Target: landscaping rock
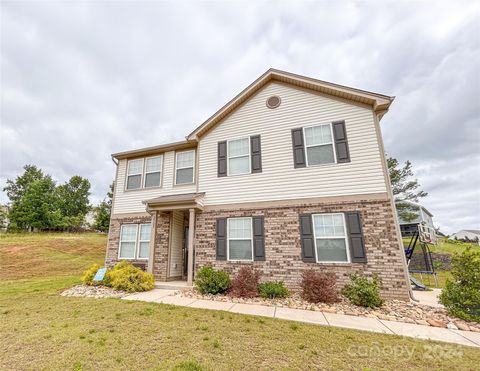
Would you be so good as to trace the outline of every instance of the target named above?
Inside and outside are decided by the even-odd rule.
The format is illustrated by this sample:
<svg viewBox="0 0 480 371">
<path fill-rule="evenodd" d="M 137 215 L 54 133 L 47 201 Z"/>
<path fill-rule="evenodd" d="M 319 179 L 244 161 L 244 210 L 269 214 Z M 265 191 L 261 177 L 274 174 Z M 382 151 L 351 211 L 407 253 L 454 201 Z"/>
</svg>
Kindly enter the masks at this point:
<svg viewBox="0 0 480 371">
<path fill-rule="evenodd" d="M 128 294 L 122 291 L 118 291 L 106 286 L 94 286 L 82 285 L 78 285 L 63 291 L 60 295 L 68 297 L 80 297 L 103 298 L 120 298 Z"/>
<path fill-rule="evenodd" d="M 380 308 L 366 308 L 353 305 L 348 300 L 344 299 L 336 303 L 327 304 L 323 303 L 312 304 L 302 299 L 298 293 L 294 293 L 290 298 L 272 300 L 259 297 L 251 298 L 232 298 L 226 295 L 202 295 L 194 290 L 189 289 L 178 293 L 180 295 L 191 298 L 230 302 L 235 303 L 247 303 L 318 311 L 329 313 L 345 314 L 407 323 L 415 323 L 420 325 L 447 328 L 454 328 L 455 327 L 462 330 L 480 332 L 480 324 L 465 321 L 448 316 L 447 312 L 444 308 L 425 305 L 414 302 L 407 302 L 396 300 L 389 300 Z"/>
</svg>

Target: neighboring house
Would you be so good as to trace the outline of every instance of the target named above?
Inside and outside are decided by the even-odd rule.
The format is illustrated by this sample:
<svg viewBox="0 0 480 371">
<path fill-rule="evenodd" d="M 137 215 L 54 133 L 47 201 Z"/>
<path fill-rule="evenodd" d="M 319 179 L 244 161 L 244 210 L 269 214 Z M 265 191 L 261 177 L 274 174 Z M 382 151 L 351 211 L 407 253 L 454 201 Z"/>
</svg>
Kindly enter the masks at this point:
<svg viewBox="0 0 480 371">
<path fill-rule="evenodd" d="M 407 237 L 413 236 L 418 230 L 420 225 L 422 225 L 424 230 L 428 232 L 429 235 L 431 235 L 431 239 L 433 242 L 436 238 L 435 229 L 433 222 L 433 214 L 428 211 L 423 205 L 417 204 L 413 202 L 404 201 L 402 202 L 411 205 L 411 207 L 408 211 L 417 215 L 415 219 L 409 221 L 405 221 L 397 212 L 402 236 Z"/>
<path fill-rule="evenodd" d="M 480 239 L 480 230 L 460 230 L 460 231 L 452 235 L 448 238 L 452 239 L 463 240 L 467 241 L 478 242 Z"/>
<path fill-rule="evenodd" d="M 348 280 L 348 275 L 354 272 L 379 275 L 383 284 L 383 294 L 388 297 L 408 299 L 409 286 L 404 253 L 393 204 L 380 130 L 379 121 L 389 108 L 394 98 L 272 69 L 265 73 L 198 127 L 184 141 L 112 154 L 117 167 L 106 263 L 109 267 L 123 258 L 146 266 L 157 281 L 186 280 L 191 285 L 195 273 L 202 266 L 209 265 L 235 274 L 241 266 L 252 266 L 262 274 L 262 280 L 283 280 L 293 291 L 299 288 L 302 272 L 310 269 L 335 273 L 340 287 Z"/>
</svg>

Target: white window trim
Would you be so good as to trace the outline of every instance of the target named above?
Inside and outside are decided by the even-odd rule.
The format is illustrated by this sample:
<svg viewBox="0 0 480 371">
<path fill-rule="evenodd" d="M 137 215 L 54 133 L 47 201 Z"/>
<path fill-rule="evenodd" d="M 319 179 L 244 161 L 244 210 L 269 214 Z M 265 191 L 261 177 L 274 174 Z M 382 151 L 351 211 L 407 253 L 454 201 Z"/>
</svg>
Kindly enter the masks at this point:
<svg viewBox="0 0 480 371">
<path fill-rule="evenodd" d="M 139 256 L 140 242 L 150 242 L 150 240 L 139 240 L 140 236 L 140 229 L 142 225 L 150 225 L 151 227 L 151 223 L 127 223 L 121 225 L 119 242 L 118 255 L 118 259 L 121 260 L 149 260 L 149 258 L 140 258 Z M 121 246 L 122 242 L 135 242 L 135 253 L 133 258 L 125 258 L 120 256 L 121 250 Z M 122 233 L 124 226 L 130 226 L 135 224 L 136 228 L 136 232 L 135 241 L 122 241 Z M 151 232 L 150 235 L 151 237 Z"/>
<path fill-rule="evenodd" d="M 181 151 L 175 152 L 175 165 L 174 180 L 174 184 L 175 186 L 179 186 L 195 184 L 195 174 L 196 154 L 196 150 L 189 150 L 185 151 Z M 184 167 L 178 167 L 177 164 L 178 158 L 178 154 L 183 153 L 189 153 L 187 152 L 192 152 L 194 153 L 193 162 L 192 166 Z M 188 168 L 192 168 L 192 182 L 188 183 L 182 183 L 178 184 L 177 181 L 177 170 L 186 169 L 190 169 Z"/>
<path fill-rule="evenodd" d="M 164 159 L 163 154 L 159 155 L 158 155 L 146 157 L 144 159 L 143 183 L 142 181 L 143 188 L 149 189 L 154 188 L 158 188 L 162 186 L 163 179 L 163 175 Z M 158 186 L 151 186 L 147 187 L 145 183 L 146 183 L 146 175 L 149 174 L 153 173 L 157 173 L 158 171 L 160 174 L 160 182 Z M 147 171 L 146 168 L 147 164 L 147 160 L 154 158 L 161 158 L 161 165 L 160 170 L 156 171 Z"/>
<path fill-rule="evenodd" d="M 227 176 L 236 176 L 248 174 L 251 174 L 251 144 L 250 137 L 241 137 L 243 138 L 239 138 L 228 140 L 227 141 L 227 150 L 226 148 L 227 154 Z M 235 174 L 230 174 L 230 171 L 229 160 L 235 158 L 245 157 L 248 155 L 248 160 L 249 168 L 248 172 L 239 173 Z M 229 156 L 228 149 L 230 141 L 231 142 L 239 140 L 244 140 L 247 139 L 248 145 L 248 153 L 249 154 L 245 155 Z"/>
<path fill-rule="evenodd" d="M 302 130 L 305 146 L 305 150 L 306 166 L 309 167 L 324 166 L 328 166 L 333 164 L 337 164 L 336 150 L 334 142 L 333 129 L 332 123 L 322 123 L 320 124 L 313 125 L 307 126 L 302 128 Z M 310 165 L 309 162 L 308 153 L 307 148 L 314 147 L 322 146 L 324 145 L 328 145 L 331 144 L 332 146 L 333 153 L 334 157 L 334 162 L 330 163 L 320 164 L 316 164 Z M 328 125 L 330 129 L 331 135 L 331 143 L 318 144 L 312 145 L 307 145 L 306 140 L 306 138 L 305 129 L 317 127 L 322 126 L 326 126 L 324 125 Z"/>
<path fill-rule="evenodd" d="M 253 224 L 252 217 L 234 217 L 232 218 L 227 218 L 227 261 L 238 262 L 245 262 L 254 261 L 253 237 Z M 252 259 L 230 259 L 229 254 L 230 247 L 230 243 L 229 228 L 230 220 L 234 220 L 233 219 L 237 220 L 240 219 L 249 219 L 251 232 L 250 238 L 231 238 L 234 240 L 250 240 L 251 242 Z"/>
<path fill-rule="evenodd" d="M 351 262 L 349 244 L 347 231 L 345 213 L 318 213 L 311 215 L 312 220 L 313 232 L 314 236 L 315 256 L 317 263 L 328 264 L 350 264 Z M 346 249 L 347 261 L 321 261 L 318 259 L 317 248 L 317 239 L 338 239 L 345 238 L 345 243 Z M 336 236 L 322 236 L 316 237 L 315 221 L 315 216 L 319 216 L 323 215 L 341 215 L 343 220 L 344 233 L 344 237 Z"/>
<path fill-rule="evenodd" d="M 143 188 L 144 176 L 145 162 L 145 158 L 136 159 L 128 160 L 127 161 L 126 167 L 125 186 L 125 190 L 131 191 L 134 190 L 138 190 Z M 139 161 L 140 160 L 142 161 L 142 168 L 141 172 L 133 174 L 129 174 L 129 167 L 131 162 L 135 161 Z M 128 188 L 128 180 L 129 176 L 137 176 L 135 175 L 139 175 L 141 176 L 140 183 L 140 187 L 136 188 Z"/>
</svg>

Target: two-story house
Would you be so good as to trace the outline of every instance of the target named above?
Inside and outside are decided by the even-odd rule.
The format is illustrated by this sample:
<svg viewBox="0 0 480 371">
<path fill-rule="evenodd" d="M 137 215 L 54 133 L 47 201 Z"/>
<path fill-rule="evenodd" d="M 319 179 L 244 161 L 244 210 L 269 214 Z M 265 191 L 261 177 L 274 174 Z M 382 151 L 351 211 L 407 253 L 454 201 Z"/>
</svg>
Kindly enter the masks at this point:
<svg viewBox="0 0 480 371">
<path fill-rule="evenodd" d="M 384 297 L 408 299 L 409 281 L 385 160 L 379 122 L 393 101 L 392 97 L 339 85 L 281 71 L 270 69 L 188 135 L 184 141 L 112 154 L 117 165 L 113 204 L 106 260 L 108 267 L 125 258 L 155 274 L 156 281 L 186 280 L 190 285 L 198 268 L 208 265 L 234 273 L 242 266 L 249 265 L 262 273 L 262 280 L 282 280 L 293 290 L 298 289 L 302 272 L 309 269 L 336 273 L 339 286 L 344 285 L 350 273 L 378 274 L 382 280 Z"/>
</svg>

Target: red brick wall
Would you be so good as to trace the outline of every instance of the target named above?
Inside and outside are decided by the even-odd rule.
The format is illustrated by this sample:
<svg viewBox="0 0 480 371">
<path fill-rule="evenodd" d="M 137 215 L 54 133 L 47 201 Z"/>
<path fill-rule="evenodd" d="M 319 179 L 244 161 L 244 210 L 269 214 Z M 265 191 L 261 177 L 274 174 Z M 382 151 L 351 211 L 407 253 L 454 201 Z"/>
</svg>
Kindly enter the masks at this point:
<svg viewBox="0 0 480 371">
<path fill-rule="evenodd" d="M 405 276 L 405 268 L 395 227 L 393 209 L 388 201 L 344 201 L 335 203 L 301 204 L 297 206 L 272 207 L 264 209 L 244 209 L 230 210 L 218 209 L 197 214 L 195 240 L 195 270 L 205 265 L 209 264 L 218 269 L 224 269 L 233 274 L 243 265 L 250 265 L 262 272 L 262 280 L 283 280 L 288 287 L 293 290 L 298 290 L 302 272 L 312 268 L 320 272 L 332 272 L 336 274 L 339 287 L 343 286 L 350 274 L 356 271 L 370 275 L 376 273 L 382 280 L 382 293 L 384 297 L 408 300 L 408 288 Z M 360 211 L 361 215 L 367 260 L 366 264 L 354 263 L 346 264 L 304 263 L 301 259 L 301 254 L 299 228 L 299 213 L 345 212 L 346 211 Z M 219 217 L 255 216 L 263 214 L 265 226 L 265 247 L 266 261 L 240 263 L 216 260 L 215 220 Z"/>
</svg>

